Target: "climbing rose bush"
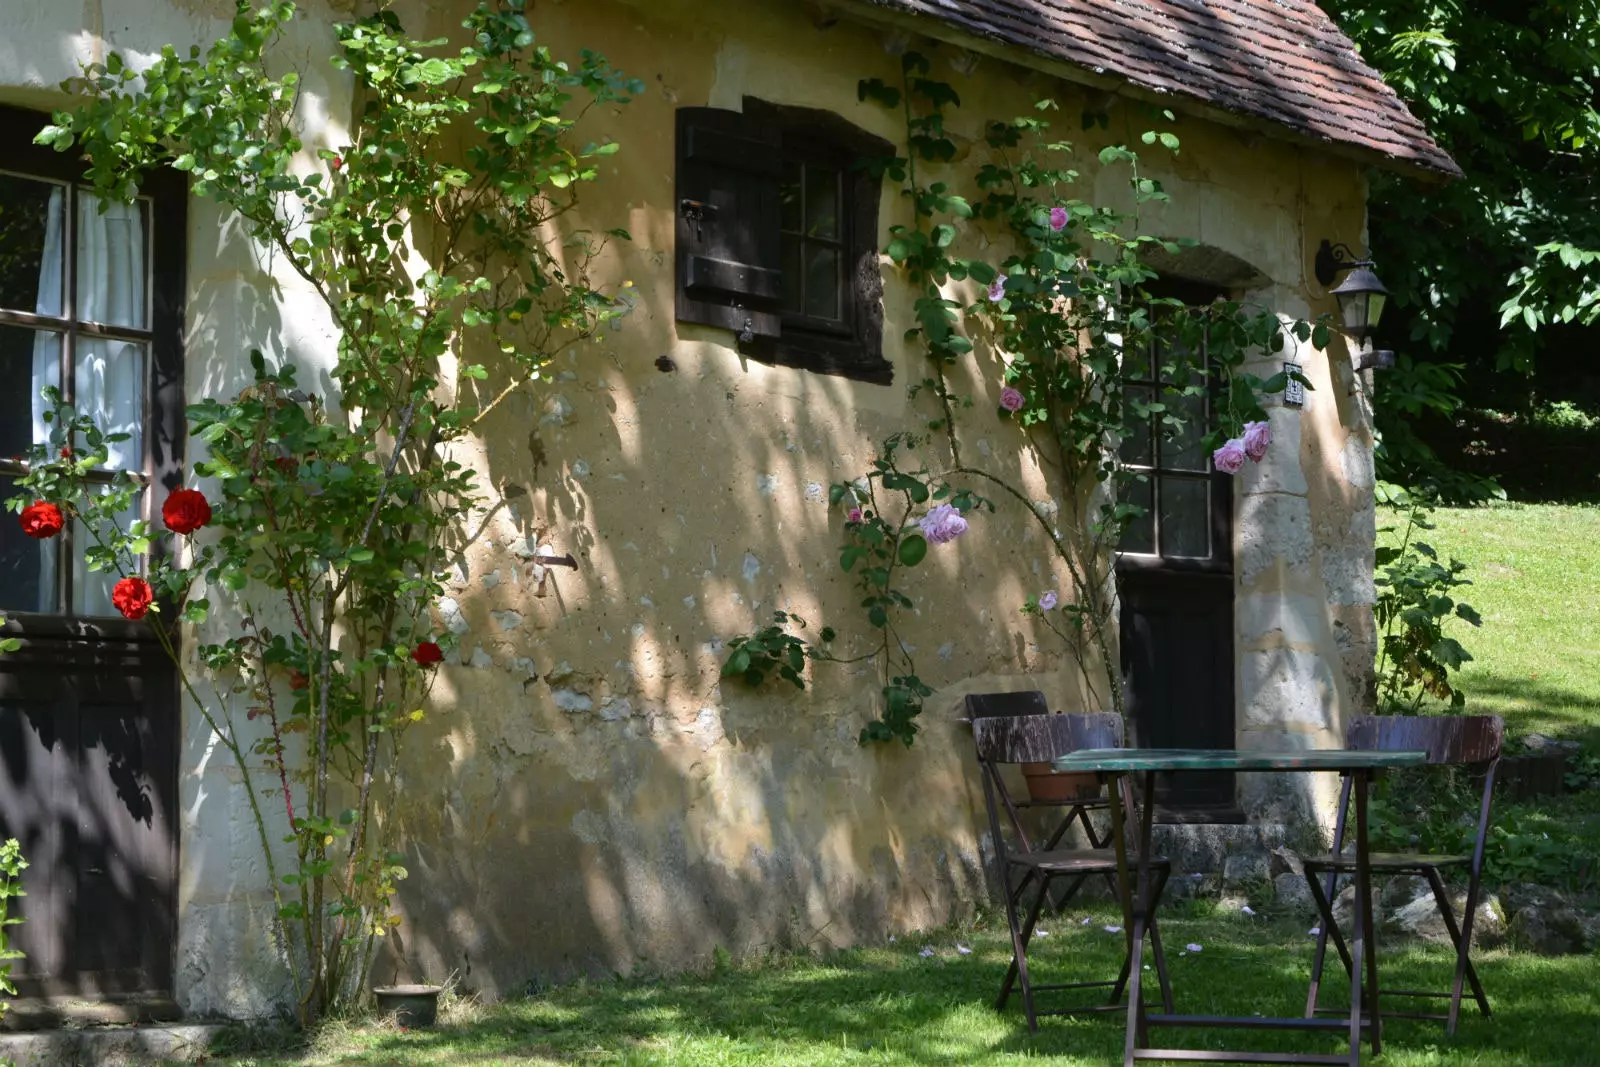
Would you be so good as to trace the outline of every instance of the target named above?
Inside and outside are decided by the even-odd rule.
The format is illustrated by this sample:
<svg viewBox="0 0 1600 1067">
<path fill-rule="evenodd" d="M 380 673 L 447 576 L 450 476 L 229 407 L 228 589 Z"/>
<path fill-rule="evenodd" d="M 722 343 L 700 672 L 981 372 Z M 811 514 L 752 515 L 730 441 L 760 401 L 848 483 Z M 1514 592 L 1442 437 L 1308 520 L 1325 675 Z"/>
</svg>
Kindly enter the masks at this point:
<svg viewBox="0 0 1600 1067">
<path fill-rule="evenodd" d="M 332 367 L 302 376 L 290 356 L 248 349 L 251 382 L 235 395 L 196 397 L 185 413 L 198 460 L 187 474 L 217 488 L 175 490 L 161 503 L 161 524 L 136 519 L 150 487 L 107 469 L 110 435 L 47 389 L 49 441 L 34 443 L 21 497 L 8 502 L 31 536 L 52 536 L 65 520 L 82 519 L 88 569 L 119 575 L 112 601 L 125 617 L 144 620 L 177 667 L 183 692 L 240 774 L 272 900 L 272 931 L 307 1026 L 365 997 L 378 941 L 399 921 L 392 899 L 406 870 L 394 848 L 397 821 L 378 817 L 394 790 L 402 736 L 415 723 L 454 635 L 438 638 L 432 616 L 471 514 L 487 500 L 488 482 L 457 455 L 506 401 L 544 379 L 549 363 L 622 314 L 626 305 L 590 285 L 589 266 L 624 230 L 574 230 L 564 219 L 619 144 L 573 128 L 589 109 L 609 117 L 643 87 L 588 50 L 566 62 L 537 40 L 520 0 L 485 0 L 468 14 L 454 40 L 412 38 L 389 5 L 333 5 L 366 12 L 337 25 L 317 78 L 345 79 L 363 106 L 320 147 L 299 140 L 299 72 L 310 64 L 291 0 L 242 0 L 223 38 L 209 47 L 127 58 L 113 52 L 63 88 L 74 100 L 36 140 L 87 160 L 88 180 L 103 199 L 129 201 L 158 166 L 187 173 L 191 195 L 216 202 L 228 227 L 322 298 L 338 346 Z"/>
<path fill-rule="evenodd" d="M 956 539 L 968 530 L 968 523 L 957 508 L 950 504 L 940 504 L 933 508 L 919 520 L 919 525 L 924 537 L 933 544 L 945 544 Z"/>
<path fill-rule="evenodd" d="M 188 535 L 205 526 L 212 520 L 212 510 L 209 502 L 201 491 L 190 489 L 177 489 L 169 495 L 162 508 L 163 521 L 168 529 L 180 535 Z"/>
<path fill-rule="evenodd" d="M 143 577 L 129 576 L 119 580 L 113 588 L 112 603 L 125 618 L 135 621 L 143 620 L 148 612 L 154 600 L 154 594 L 151 586 Z"/>
<path fill-rule="evenodd" d="M 64 528 L 64 517 L 62 511 L 55 503 L 46 501 L 37 501 L 23 509 L 20 515 L 20 525 L 24 534 L 31 538 L 43 540 L 56 536 Z"/>
<path fill-rule="evenodd" d="M 1254 421 L 1246 424 L 1242 438 L 1242 446 L 1246 454 L 1252 461 L 1259 462 L 1264 458 L 1271 443 L 1272 437 L 1270 423 L 1266 421 Z"/>
</svg>

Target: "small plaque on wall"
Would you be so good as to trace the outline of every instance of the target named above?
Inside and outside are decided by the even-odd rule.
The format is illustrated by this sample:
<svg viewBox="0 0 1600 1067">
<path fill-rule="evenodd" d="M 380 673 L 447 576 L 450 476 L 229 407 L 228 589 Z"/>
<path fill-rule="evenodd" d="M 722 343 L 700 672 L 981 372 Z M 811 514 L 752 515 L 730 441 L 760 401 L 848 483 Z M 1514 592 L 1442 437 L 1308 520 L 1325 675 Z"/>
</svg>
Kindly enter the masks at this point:
<svg viewBox="0 0 1600 1067">
<path fill-rule="evenodd" d="M 1287 378 L 1283 394 L 1284 403 L 1288 406 L 1297 407 L 1302 407 L 1305 402 L 1304 384 L 1295 376 L 1304 374 L 1301 365 L 1287 361 L 1283 365 L 1283 371 Z"/>
</svg>

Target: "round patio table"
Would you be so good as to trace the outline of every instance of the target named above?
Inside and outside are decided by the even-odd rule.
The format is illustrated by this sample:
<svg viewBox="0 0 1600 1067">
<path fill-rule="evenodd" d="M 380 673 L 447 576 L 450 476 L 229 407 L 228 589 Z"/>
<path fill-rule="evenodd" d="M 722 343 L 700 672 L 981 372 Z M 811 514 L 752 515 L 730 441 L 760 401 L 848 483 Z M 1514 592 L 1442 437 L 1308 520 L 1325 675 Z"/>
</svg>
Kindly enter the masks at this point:
<svg viewBox="0 0 1600 1067">
<path fill-rule="evenodd" d="M 1381 1020 L 1377 1006 L 1378 966 L 1373 924 L 1368 836 L 1368 785 L 1374 771 L 1422 765 L 1427 757 L 1423 751 L 1130 749 L 1093 749 L 1076 751 L 1052 761 L 1057 772 L 1095 773 L 1108 780 L 1129 774 L 1142 774 L 1143 803 L 1135 872 L 1130 872 L 1125 816 L 1118 788 L 1109 789 L 1112 832 L 1131 968 L 1123 1064 L 1130 1067 L 1137 1061 L 1359 1065 L 1362 1030 L 1367 1030 L 1374 1055 L 1381 1051 Z M 1352 776 L 1356 810 L 1355 830 L 1357 903 L 1352 944 L 1351 1006 L 1348 1018 L 1183 1015 L 1147 1012 L 1140 991 L 1144 944 L 1155 902 L 1149 899 L 1153 885 L 1150 868 L 1154 783 L 1156 774 L 1202 771 L 1302 772 L 1333 771 Z M 1337 1031 L 1348 1027 L 1350 1051 L 1340 1055 L 1161 1048 L 1149 1046 L 1149 1028 L 1161 1026 L 1246 1028 L 1273 1030 Z"/>
</svg>

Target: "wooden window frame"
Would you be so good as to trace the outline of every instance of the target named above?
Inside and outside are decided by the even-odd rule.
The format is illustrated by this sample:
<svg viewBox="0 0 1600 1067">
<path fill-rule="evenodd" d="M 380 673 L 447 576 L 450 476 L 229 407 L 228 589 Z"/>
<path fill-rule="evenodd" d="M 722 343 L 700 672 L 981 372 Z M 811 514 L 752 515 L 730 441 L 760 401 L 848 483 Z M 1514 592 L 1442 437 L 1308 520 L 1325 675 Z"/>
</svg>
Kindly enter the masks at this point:
<svg viewBox="0 0 1600 1067">
<path fill-rule="evenodd" d="M 879 266 L 878 225 L 882 182 L 862 162 L 868 159 L 893 157 L 893 145 L 856 127 L 837 114 L 824 110 L 775 104 L 752 97 L 743 98 L 744 113 L 781 133 L 783 161 L 835 168 L 840 171 L 839 244 L 843 252 L 840 326 L 793 312 L 783 312 L 781 336 L 742 343 L 739 350 L 760 361 L 884 385 L 892 384 L 894 367 L 883 355 L 882 273 Z"/>
<path fill-rule="evenodd" d="M 885 385 L 892 383 L 894 367 L 883 355 L 882 275 L 879 268 L 878 227 L 881 181 L 867 161 L 893 158 L 894 146 L 828 111 L 786 106 L 746 97 L 741 111 L 710 107 L 681 107 L 676 111 L 675 232 L 675 320 L 733 331 L 740 355 L 752 360 Z M 822 320 L 784 310 L 781 192 L 786 160 L 829 167 L 840 172 L 839 239 L 843 302 L 838 319 Z"/>
<path fill-rule="evenodd" d="M 1232 477 L 1217 471 L 1208 455 L 1205 472 L 1162 467 L 1162 436 L 1152 425 L 1150 464 L 1124 464 L 1128 469 L 1146 474 L 1152 479 L 1151 508 L 1153 552 L 1133 552 L 1117 548 L 1117 565 L 1125 570 L 1157 570 L 1228 574 L 1233 573 L 1232 528 Z M 1207 486 L 1207 509 L 1209 551 L 1206 557 L 1169 556 L 1162 554 L 1161 483 L 1162 478 L 1196 482 Z M 1203 283 L 1163 277 L 1145 285 L 1150 296 L 1180 299 L 1191 306 L 1201 306 L 1227 294 L 1223 289 Z M 1200 361 L 1207 377 L 1204 390 L 1204 416 L 1208 424 L 1217 398 L 1217 383 L 1211 378 L 1208 351 Z M 1130 385 L 1151 387 L 1159 392 L 1163 386 L 1152 353 L 1149 366 L 1150 378 L 1129 378 Z"/>
<path fill-rule="evenodd" d="M 62 392 L 70 399 L 77 339 L 81 336 L 127 340 L 149 345 L 144 384 L 143 468 L 133 473 L 144 483 L 143 517 L 150 522 L 159 509 L 158 492 L 182 486 L 186 431 L 183 344 L 187 246 L 187 178 L 180 172 L 159 168 L 148 172 L 138 194 L 151 202 L 147 266 L 150 276 L 149 329 L 137 329 L 82 321 L 76 318 L 76 244 L 73 233 L 78 188 L 86 183 L 87 166 L 80 155 L 33 144 L 33 138 L 50 120 L 47 114 L 0 105 L 0 145 L 5 147 L 0 169 L 17 175 L 67 183 L 69 191 L 66 215 L 69 270 L 64 282 L 63 316 L 54 317 L 0 308 L 0 325 L 57 330 L 64 334 Z M 78 616 L 71 613 L 71 527 L 63 531 L 58 566 L 55 613 L 8 612 L 4 634 L 20 636 L 85 636 L 148 637 L 148 627 L 115 617 Z M 15 477 L 25 473 L 27 466 L 0 456 L 0 475 Z M 150 555 L 157 558 L 167 549 L 162 539 L 152 538 Z M 2 521 L 15 521 L 9 512 Z"/>
</svg>

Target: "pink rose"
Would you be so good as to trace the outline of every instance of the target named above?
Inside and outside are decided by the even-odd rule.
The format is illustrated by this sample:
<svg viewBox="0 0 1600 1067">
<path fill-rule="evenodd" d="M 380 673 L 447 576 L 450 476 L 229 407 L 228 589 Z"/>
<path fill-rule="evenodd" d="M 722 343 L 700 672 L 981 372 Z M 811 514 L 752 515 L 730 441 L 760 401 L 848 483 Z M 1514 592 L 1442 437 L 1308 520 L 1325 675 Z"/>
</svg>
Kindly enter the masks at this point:
<svg viewBox="0 0 1600 1067">
<path fill-rule="evenodd" d="M 1245 453 L 1252 461 L 1260 462 L 1267 451 L 1272 439 L 1270 423 L 1265 421 L 1248 422 L 1244 428 L 1242 442 Z"/>
<path fill-rule="evenodd" d="M 1069 219 L 1068 213 L 1065 208 L 1058 206 L 1051 209 L 1049 216 L 1051 229 L 1056 232 L 1059 232 L 1065 228 L 1068 223 Z"/>
<path fill-rule="evenodd" d="M 1213 454 L 1213 463 L 1218 470 L 1228 474 L 1235 474 L 1243 467 L 1246 457 L 1246 452 L 1241 439 L 1229 439 L 1222 447 L 1215 450 Z"/>
<path fill-rule="evenodd" d="M 850 508 L 847 514 L 847 523 L 852 524 L 860 524 L 863 520 L 863 510 L 858 506 Z"/>
<path fill-rule="evenodd" d="M 1052 610 L 1058 605 L 1058 595 L 1054 590 L 1046 592 L 1039 597 L 1038 602 L 1038 607 L 1041 612 L 1047 612 Z"/>
<path fill-rule="evenodd" d="M 1003 299 L 1005 295 L 1006 285 L 1006 277 L 1002 274 L 993 281 L 988 288 L 987 293 L 988 299 L 992 302 L 997 302 Z"/>
<path fill-rule="evenodd" d="M 949 504 L 938 504 L 919 520 L 920 530 L 927 540 L 935 544 L 944 544 L 958 537 L 967 530 L 968 524 L 957 508 Z"/>
<path fill-rule="evenodd" d="M 1013 387 L 1004 387 L 1000 395 L 999 405 L 1008 412 L 1018 412 L 1025 404 L 1025 395 Z"/>
</svg>

